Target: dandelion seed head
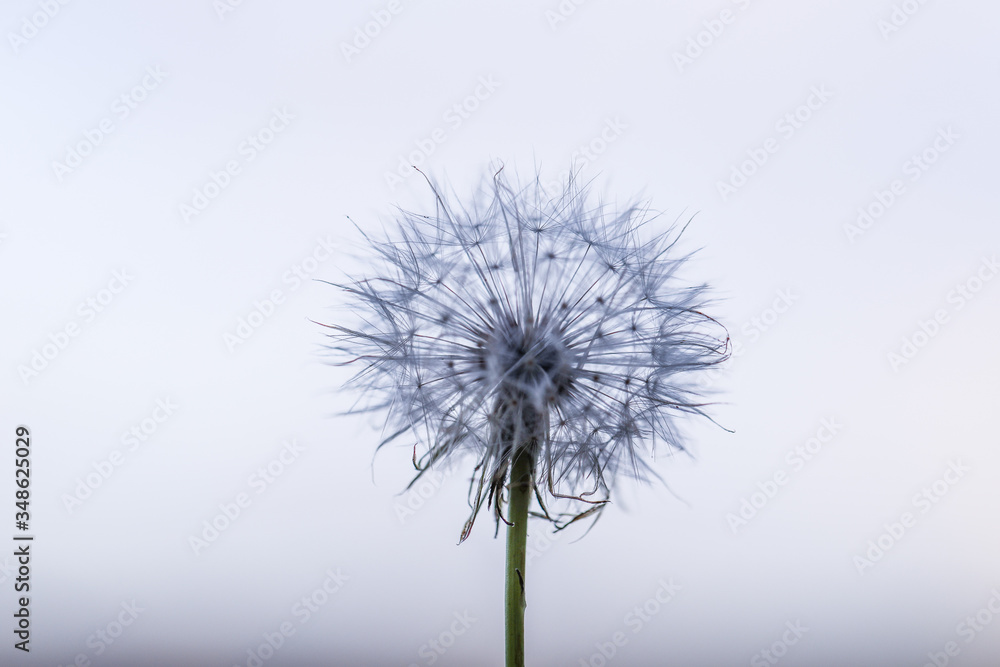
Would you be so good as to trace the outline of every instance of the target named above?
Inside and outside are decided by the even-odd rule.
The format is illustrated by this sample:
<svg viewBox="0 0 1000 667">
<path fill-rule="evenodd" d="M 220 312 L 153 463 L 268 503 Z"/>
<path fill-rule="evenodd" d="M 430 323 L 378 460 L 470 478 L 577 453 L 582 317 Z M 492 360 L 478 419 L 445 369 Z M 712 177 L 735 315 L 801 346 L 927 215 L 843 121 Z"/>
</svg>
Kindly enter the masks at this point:
<svg viewBox="0 0 1000 667">
<path fill-rule="evenodd" d="M 528 448 L 535 462 L 534 481 L 539 502 L 558 499 L 585 509 L 607 501 L 615 477 L 655 477 L 644 455 L 645 447 L 685 448 L 677 420 L 685 414 L 706 414 L 694 381 L 698 372 L 725 361 L 730 351 L 727 332 L 704 312 L 707 286 L 682 284 L 676 273 L 688 257 L 677 253 L 678 228 L 644 239 L 647 225 L 658 217 L 636 204 L 618 212 L 595 200 L 571 178 L 563 192 L 551 196 L 537 179 L 526 184 L 511 183 L 501 170 L 487 178 L 477 195 L 462 201 L 429 180 L 436 207 L 433 216 L 401 211 L 381 239 L 367 235 L 369 274 L 339 284 L 349 297 L 343 322 L 330 325 L 331 351 L 343 362 L 361 366 L 351 382 L 362 390 L 367 400 L 356 409 L 384 411 L 388 435 L 381 444 L 403 437 L 412 438 L 417 475 L 471 453 L 477 461 L 469 492 L 472 511 L 463 540 L 483 503 L 491 505 L 500 524 L 504 488 L 514 454 Z M 542 512 L 558 523 L 543 503 Z"/>
</svg>

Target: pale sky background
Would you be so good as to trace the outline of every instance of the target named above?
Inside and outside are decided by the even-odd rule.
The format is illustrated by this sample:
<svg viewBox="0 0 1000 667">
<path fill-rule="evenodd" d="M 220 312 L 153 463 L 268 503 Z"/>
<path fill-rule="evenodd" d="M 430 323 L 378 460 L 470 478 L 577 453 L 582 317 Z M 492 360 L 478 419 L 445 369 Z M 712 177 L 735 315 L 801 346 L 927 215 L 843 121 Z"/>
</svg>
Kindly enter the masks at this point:
<svg viewBox="0 0 1000 667">
<path fill-rule="evenodd" d="M 397 204 L 424 210 L 433 203 L 419 175 L 389 183 L 399 164 L 415 163 L 465 192 L 492 159 L 554 179 L 573 165 L 622 202 L 640 191 L 670 218 L 697 212 L 687 243 L 703 248 L 689 274 L 715 285 L 716 311 L 742 349 L 715 382 L 718 422 L 689 422 L 694 457 L 661 457 L 655 465 L 671 488 L 619 485 L 614 504 L 584 540 L 575 528 L 548 540 L 546 524 L 531 525 L 526 651 L 533 666 L 601 665 L 600 648 L 624 634 L 608 665 L 701 667 L 770 664 L 759 652 L 773 649 L 787 667 L 922 665 L 950 648 L 952 666 L 998 664 L 1000 592 L 1000 497 L 998 208 L 1000 9 L 988 2 L 543 2 L 214 2 L 10 1 L 2 9 L 0 59 L 0 309 L 4 312 L 0 364 L 0 492 L 7 500 L 0 540 L 12 540 L 14 428 L 31 428 L 31 654 L 13 649 L 14 558 L 0 556 L 0 665 L 69 665 L 81 655 L 93 665 L 251 665 L 266 635 L 293 628 L 265 665 L 501 666 L 504 543 L 485 516 L 460 547 L 469 466 L 461 466 L 421 497 L 398 494 L 412 474 L 407 448 L 387 448 L 372 462 L 378 419 L 335 417 L 354 397 L 337 389 L 346 372 L 322 364 L 320 322 L 333 316 L 337 290 L 307 278 L 336 279 L 350 262 L 324 249 L 357 238 L 347 219 L 375 230 Z M 197 554 L 189 541 L 242 494 L 251 502 Z M 785 482 L 744 526 L 726 518 L 777 474 Z M 280 302 L 241 345 L 225 339 L 275 290 Z M 182 212 L 228 163 L 237 171 L 196 216 Z M 719 192 L 745 160 L 768 156 L 735 192 Z M 785 456 L 819 434 L 829 441 L 803 466 Z M 848 233 L 861 207 L 874 210 L 895 198 L 867 228 Z M 889 549 L 869 567 L 860 561 L 880 539 Z M 663 581 L 679 588 L 665 605 L 654 601 Z M 58 166 L 80 145 L 86 154 L 69 170 Z M 146 441 L 121 440 L 145 421 Z M 270 465 L 281 473 L 267 482 L 255 472 Z M 306 614 L 300 600 L 323 600 Z M 97 630 L 119 635 L 106 645 Z"/>
</svg>

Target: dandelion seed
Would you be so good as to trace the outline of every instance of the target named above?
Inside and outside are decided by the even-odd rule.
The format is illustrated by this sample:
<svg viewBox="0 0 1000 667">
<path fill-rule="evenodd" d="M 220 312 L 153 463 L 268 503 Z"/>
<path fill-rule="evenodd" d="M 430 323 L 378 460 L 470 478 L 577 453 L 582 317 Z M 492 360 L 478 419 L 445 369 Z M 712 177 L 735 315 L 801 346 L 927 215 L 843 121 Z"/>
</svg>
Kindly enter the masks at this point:
<svg viewBox="0 0 1000 667">
<path fill-rule="evenodd" d="M 508 529 L 508 656 L 519 650 L 510 630 L 511 618 L 523 610 L 524 534 L 532 493 L 539 504 L 539 514 L 561 528 L 581 518 L 600 514 L 617 477 L 655 478 L 643 448 L 684 449 L 677 421 L 680 416 L 705 413 L 691 376 L 726 360 L 730 343 L 723 327 L 705 313 L 706 285 L 683 286 L 676 275 L 687 256 L 675 256 L 678 228 L 643 241 L 644 227 L 655 218 L 645 207 L 632 206 L 618 213 L 597 202 L 571 179 L 562 194 L 549 197 L 537 178 L 526 186 L 509 182 L 501 170 L 486 179 L 479 196 L 458 202 L 429 180 L 437 204 L 433 216 L 402 212 L 384 238 L 366 237 L 374 256 L 369 275 L 338 286 L 348 293 L 354 325 L 332 324 L 332 352 L 362 367 L 352 381 L 369 399 L 357 409 L 384 411 L 389 434 L 378 447 L 409 433 L 415 440 L 416 481 L 425 471 L 470 454 L 477 460 L 470 486 L 470 514 L 459 539 L 464 542 L 484 504 Z M 549 511 L 556 502 L 570 511 Z"/>
</svg>

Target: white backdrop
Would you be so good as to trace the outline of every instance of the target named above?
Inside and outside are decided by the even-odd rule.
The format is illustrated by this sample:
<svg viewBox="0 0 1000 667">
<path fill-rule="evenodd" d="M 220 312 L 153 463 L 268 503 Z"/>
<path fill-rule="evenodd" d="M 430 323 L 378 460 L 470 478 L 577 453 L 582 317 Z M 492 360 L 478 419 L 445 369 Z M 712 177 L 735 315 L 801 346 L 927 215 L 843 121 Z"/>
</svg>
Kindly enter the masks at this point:
<svg viewBox="0 0 1000 667">
<path fill-rule="evenodd" d="M 502 543 L 485 517 L 460 547 L 468 469 L 460 466 L 411 494 L 397 495 L 412 474 L 407 448 L 387 448 L 373 461 L 377 419 L 333 417 L 354 399 L 338 389 L 346 372 L 321 363 L 322 328 L 340 294 L 320 281 L 339 278 L 352 226 L 376 230 L 396 204 L 424 210 L 433 202 L 413 163 L 465 192 L 494 158 L 554 181 L 571 168 L 597 181 L 609 199 L 643 193 L 668 219 L 697 212 L 687 242 L 702 249 L 690 272 L 712 283 L 738 352 L 713 384 L 719 423 L 690 422 L 694 456 L 664 457 L 655 464 L 670 488 L 620 485 L 614 504 L 587 537 L 531 525 L 526 649 L 531 665 L 995 665 L 1000 657 L 998 386 L 998 76 L 997 7 L 987 2 L 608 2 L 278 2 L 223 0 L 148 3 L 11 0 L 1 12 L 0 246 L 2 507 L 0 663 L 16 665 L 502 665 Z M 31 429 L 31 652 L 15 650 L 14 429 L 22 423 Z"/>
</svg>

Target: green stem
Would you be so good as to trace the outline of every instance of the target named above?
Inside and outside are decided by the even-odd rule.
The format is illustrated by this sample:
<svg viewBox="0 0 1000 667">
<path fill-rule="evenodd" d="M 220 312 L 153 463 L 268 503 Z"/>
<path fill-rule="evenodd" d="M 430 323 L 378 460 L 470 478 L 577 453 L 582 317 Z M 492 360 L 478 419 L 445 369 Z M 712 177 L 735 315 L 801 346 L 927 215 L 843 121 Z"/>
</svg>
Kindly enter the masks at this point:
<svg viewBox="0 0 1000 667">
<path fill-rule="evenodd" d="M 532 490 L 533 457 L 528 447 L 522 447 L 515 453 L 511 473 L 508 519 L 511 523 L 507 528 L 506 574 L 505 603 L 506 635 L 506 667 L 524 667 L 524 622 L 525 598 L 524 583 L 528 514 Z"/>
</svg>

